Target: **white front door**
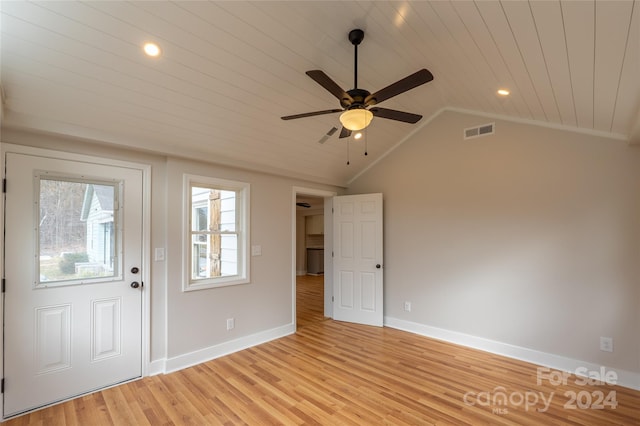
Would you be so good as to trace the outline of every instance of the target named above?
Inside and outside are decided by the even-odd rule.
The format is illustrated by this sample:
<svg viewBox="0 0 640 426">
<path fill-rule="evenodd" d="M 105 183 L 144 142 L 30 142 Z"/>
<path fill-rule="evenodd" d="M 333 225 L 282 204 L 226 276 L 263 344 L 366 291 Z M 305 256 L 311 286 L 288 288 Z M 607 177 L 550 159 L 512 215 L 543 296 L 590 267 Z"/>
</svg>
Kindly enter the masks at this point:
<svg viewBox="0 0 640 426">
<path fill-rule="evenodd" d="M 378 326 L 383 326 L 383 233 L 382 194 L 365 194 L 361 195 L 338 196 L 333 198 L 334 266 L 334 290 L 333 319 L 338 320 Z"/>
<path fill-rule="evenodd" d="M 142 258 L 142 170 L 13 153 L 6 153 L 5 298 L 4 362 L 5 368 L 4 417 L 9 416 L 141 376 L 142 372 L 142 290 L 140 269 Z"/>
</svg>

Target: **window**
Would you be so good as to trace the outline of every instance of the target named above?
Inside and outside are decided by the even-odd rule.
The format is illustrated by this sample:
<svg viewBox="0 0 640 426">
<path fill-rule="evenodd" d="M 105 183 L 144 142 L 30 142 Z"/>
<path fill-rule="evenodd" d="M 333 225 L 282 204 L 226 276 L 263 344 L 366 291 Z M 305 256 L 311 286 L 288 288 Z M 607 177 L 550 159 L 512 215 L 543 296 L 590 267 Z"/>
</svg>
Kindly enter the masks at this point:
<svg viewBox="0 0 640 426">
<path fill-rule="evenodd" d="M 184 192 L 186 201 L 185 222 L 185 277 L 182 289 L 186 291 L 245 283 L 249 282 L 249 258 L 248 254 L 249 238 L 249 184 L 245 183 L 190 175 L 184 175 Z"/>
<path fill-rule="evenodd" d="M 120 276 L 118 255 L 119 251 L 120 237 L 117 225 L 119 221 L 118 199 L 120 195 L 118 183 L 94 181 L 80 178 L 52 176 L 43 172 L 36 175 L 37 193 L 36 205 L 37 225 L 36 242 L 38 257 L 36 276 L 36 287 L 47 287 L 58 285 L 82 284 L 93 281 L 104 281 L 110 279 L 116 279 Z"/>
</svg>

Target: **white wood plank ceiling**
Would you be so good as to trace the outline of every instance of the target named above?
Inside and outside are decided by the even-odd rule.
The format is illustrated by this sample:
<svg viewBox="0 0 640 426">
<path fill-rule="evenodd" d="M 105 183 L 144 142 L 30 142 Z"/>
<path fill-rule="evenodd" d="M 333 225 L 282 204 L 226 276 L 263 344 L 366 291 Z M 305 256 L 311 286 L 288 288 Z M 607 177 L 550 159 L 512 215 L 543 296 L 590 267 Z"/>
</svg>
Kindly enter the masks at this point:
<svg viewBox="0 0 640 426">
<path fill-rule="evenodd" d="M 33 129 L 196 158 L 328 183 L 343 185 L 445 107 L 611 135 L 618 139 L 636 140 L 640 100 L 640 1 L 461 1 L 371 2 L 299 1 L 149 2 L 145 1 L 75 2 L 1 2 L 0 80 L 6 94 L 2 127 Z M 338 114 L 283 121 L 280 116 L 339 107 L 337 99 L 304 74 L 306 70 L 321 69 L 346 90 L 353 88 L 353 47 L 346 38 L 352 28 L 363 28 L 366 37 L 359 48 L 359 86 L 373 92 L 424 67 L 435 75 L 434 81 L 384 102 L 381 106 L 424 115 L 417 125 L 376 118 L 366 132 L 368 155 L 363 156 L 364 142 L 350 141 L 350 166 L 346 166 L 347 143 L 336 134 L 323 144 L 317 142 L 332 126 L 339 127 Z M 148 40 L 160 44 L 162 56 L 153 60 L 143 55 L 140 47 Z M 505 87 L 513 93 L 507 98 L 498 98 L 495 90 Z"/>
</svg>

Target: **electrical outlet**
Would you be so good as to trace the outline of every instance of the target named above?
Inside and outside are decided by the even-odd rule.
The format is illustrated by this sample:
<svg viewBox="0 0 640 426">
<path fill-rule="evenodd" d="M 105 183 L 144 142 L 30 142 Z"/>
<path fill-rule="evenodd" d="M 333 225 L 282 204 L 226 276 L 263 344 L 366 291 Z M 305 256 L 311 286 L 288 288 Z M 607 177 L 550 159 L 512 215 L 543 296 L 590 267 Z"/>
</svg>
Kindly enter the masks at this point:
<svg viewBox="0 0 640 426">
<path fill-rule="evenodd" d="M 227 319 L 227 331 L 231 330 L 233 329 L 235 325 L 235 321 L 234 318 L 231 318 Z"/>
<path fill-rule="evenodd" d="M 600 350 L 602 351 L 609 352 L 613 352 L 613 339 L 610 337 L 600 337 Z"/>
<path fill-rule="evenodd" d="M 412 311 L 411 310 L 411 302 L 407 301 L 405 301 L 404 304 L 404 310 L 408 312 Z"/>
</svg>

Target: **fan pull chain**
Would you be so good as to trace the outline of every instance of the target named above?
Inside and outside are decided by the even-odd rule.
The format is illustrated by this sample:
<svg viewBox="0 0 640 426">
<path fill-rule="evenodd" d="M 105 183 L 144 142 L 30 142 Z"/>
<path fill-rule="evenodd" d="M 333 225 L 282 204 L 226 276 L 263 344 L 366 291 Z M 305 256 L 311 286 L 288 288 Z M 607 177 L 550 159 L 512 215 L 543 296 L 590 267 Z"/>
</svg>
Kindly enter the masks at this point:
<svg viewBox="0 0 640 426">
<path fill-rule="evenodd" d="M 365 128 L 363 131 L 363 135 L 365 142 L 365 150 L 364 155 L 367 156 L 368 154 L 368 143 L 367 132 Z"/>
<path fill-rule="evenodd" d="M 348 140 L 351 138 L 347 138 L 347 145 L 346 143 L 347 147 L 347 160 L 346 164 L 349 165 L 350 165 L 349 156 L 349 145 L 350 141 Z"/>
</svg>

